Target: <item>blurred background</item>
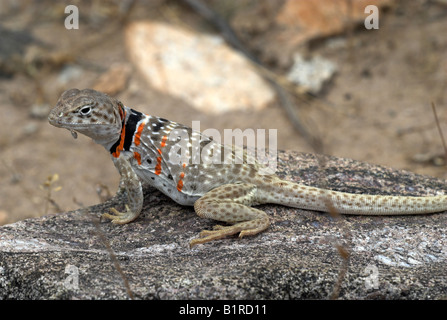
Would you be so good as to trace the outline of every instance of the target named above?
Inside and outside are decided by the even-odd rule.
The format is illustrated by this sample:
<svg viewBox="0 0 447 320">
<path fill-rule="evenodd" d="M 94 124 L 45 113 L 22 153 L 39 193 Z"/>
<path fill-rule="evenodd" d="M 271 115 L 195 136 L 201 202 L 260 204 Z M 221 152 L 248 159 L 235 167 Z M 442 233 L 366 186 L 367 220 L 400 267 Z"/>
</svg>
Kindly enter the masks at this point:
<svg viewBox="0 0 447 320">
<path fill-rule="evenodd" d="M 134 109 L 189 125 L 195 120 L 200 121 L 201 129 L 277 129 L 278 149 L 329 154 L 412 171 L 442 178 L 446 177 L 444 151 L 431 105 L 435 104 L 441 128 L 446 135 L 447 17 L 447 0 L 277 0 L 164 0 L 90 1 L 0 0 L 0 225 L 23 219 L 70 210 L 102 201 L 102 197 L 117 190 L 119 177 L 106 150 L 81 135 L 75 141 L 68 131 L 49 126 L 46 117 L 62 92 L 70 88 L 92 88 L 108 93 Z M 366 7 L 371 4 L 378 7 L 378 29 L 368 29 L 364 25 L 375 21 Z"/>
</svg>

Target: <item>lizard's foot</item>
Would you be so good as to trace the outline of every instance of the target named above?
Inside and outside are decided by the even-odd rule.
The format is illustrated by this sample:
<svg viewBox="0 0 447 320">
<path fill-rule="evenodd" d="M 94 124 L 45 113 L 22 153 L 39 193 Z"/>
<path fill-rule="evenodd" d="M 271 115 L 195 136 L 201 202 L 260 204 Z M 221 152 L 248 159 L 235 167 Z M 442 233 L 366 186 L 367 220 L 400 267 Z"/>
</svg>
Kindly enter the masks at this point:
<svg viewBox="0 0 447 320">
<path fill-rule="evenodd" d="M 199 238 L 191 240 L 190 243 L 190 248 L 198 244 L 202 244 L 210 241 L 220 239 L 237 233 L 241 231 L 239 228 L 235 228 L 235 226 L 224 227 L 219 225 L 214 227 L 215 230 L 204 230 L 200 232 L 199 237 Z"/>
<path fill-rule="evenodd" d="M 199 238 L 190 241 L 190 248 L 198 244 L 202 244 L 211 241 L 220 239 L 234 234 L 239 233 L 239 238 L 246 236 L 254 235 L 265 230 L 269 226 L 269 222 L 268 218 L 266 219 L 261 219 L 244 222 L 237 223 L 231 226 L 224 226 L 218 225 L 214 226 L 213 230 L 204 230 L 199 234 Z"/>
<path fill-rule="evenodd" d="M 134 220 L 138 217 L 139 213 L 138 212 L 134 212 L 129 209 L 128 205 L 125 205 L 126 210 L 125 212 L 121 212 L 115 209 L 116 208 L 111 208 L 110 211 L 114 214 L 105 213 L 100 217 L 106 218 L 112 220 L 111 222 L 115 224 L 125 224 L 130 222 Z"/>
</svg>

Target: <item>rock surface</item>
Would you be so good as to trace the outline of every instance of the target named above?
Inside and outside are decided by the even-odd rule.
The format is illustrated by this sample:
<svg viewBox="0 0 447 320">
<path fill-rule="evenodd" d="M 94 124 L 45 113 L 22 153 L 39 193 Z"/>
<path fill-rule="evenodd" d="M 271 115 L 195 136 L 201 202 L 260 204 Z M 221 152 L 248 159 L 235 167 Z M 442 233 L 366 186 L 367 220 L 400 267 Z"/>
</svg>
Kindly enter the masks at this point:
<svg viewBox="0 0 447 320">
<path fill-rule="evenodd" d="M 298 85 L 305 90 L 314 94 L 318 94 L 322 89 L 325 83 L 329 81 L 337 70 L 337 66 L 332 62 L 320 56 L 315 56 L 310 59 L 306 59 L 300 54 L 298 53 L 294 55 L 294 63 L 287 76 L 288 80 Z"/>
<path fill-rule="evenodd" d="M 75 211 L 23 221 L 0 227 L 0 299 L 126 299 L 130 297 L 138 299 L 326 299 L 330 298 L 351 299 L 441 299 L 447 296 L 446 258 L 447 248 L 447 215 L 442 213 L 419 216 L 375 217 L 353 216 L 336 219 L 322 213 L 271 205 L 260 206 L 271 216 L 272 225 L 267 231 L 254 237 L 225 239 L 190 248 L 187 243 L 202 230 L 211 228 L 215 222 L 198 218 L 190 207 L 181 207 L 157 191 L 147 187 L 143 213 L 135 222 L 122 226 L 117 226 L 105 221 L 99 222 L 98 215 L 119 203 L 121 199 L 113 199 L 103 204 Z M 349 160 L 291 152 L 280 152 L 278 174 L 287 179 L 307 184 L 356 193 L 422 195 L 438 194 L 447 192 L 445 181 Z"/>
<path fill-rule="evenodd" d="M 259 76 L 245 57 L 228 46 L 220 36 L 195 33 L 185 29 L 157 22 L 136 22 L 129 25 L 126 30 L 126 42 L 129 55 L 136 68 L 144 77 L 150 85 L 160 91 L 182 99 L 204 113 L 218 114 L 234 110 L 258 110 L 265 107 L 274 100 L 274 92 L 263 79 Z"/>
</svg>

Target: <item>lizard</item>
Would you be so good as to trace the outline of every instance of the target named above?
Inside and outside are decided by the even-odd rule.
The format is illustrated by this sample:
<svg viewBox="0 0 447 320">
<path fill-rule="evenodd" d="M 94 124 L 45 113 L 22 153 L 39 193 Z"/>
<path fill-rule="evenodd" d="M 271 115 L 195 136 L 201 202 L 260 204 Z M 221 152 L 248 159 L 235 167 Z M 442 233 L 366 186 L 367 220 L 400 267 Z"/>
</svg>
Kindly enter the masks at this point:
<svg viewBox="0 0 447 320">
<path fill-rule="evenodd" d="M 427 196 L 423 197 L 355 194 L 314 187 L 283 180 L 273 173 L 266 174 L 264 165 L 249 157 L 246 151 L 239 153 L 235 147 L 222 144 L 185 125 L 152 115 L 148 115 L 128 107 L 118 100 L 103 93 L 90 89 L 71 89 L 62 93 L 54 108 L 50 112 L 48 119 L 51 125 L 69 130 L 75 139 L 78 132 L 91 138 L 110 152 L 111 158 L 120 175 L 120 182 L 118 192 L 127 192 L 127 201 L 124 212 L 112 208 L 101 216 L 116 224 L 126 224 L 136 219 L 142 211 L 144 198 L 142 186 L 148 184 L 154 187 L 182 206 L 192 206 L 199 217 L 213 219 L 228 224 L 215 226 L 213 230 L 203 230 L 198 237 L 190 241 L 190 247 L 237 234 L 240 238 L 255 235 L 267 229 L 271 223 L 267 213 L 253 206 L 268 203 L 317 211 L 328 212 L 332 209 L 341 214 L 368 215 L 401 215 L 434 213 L 447 210 L 447 195 Z"/>
</svg>

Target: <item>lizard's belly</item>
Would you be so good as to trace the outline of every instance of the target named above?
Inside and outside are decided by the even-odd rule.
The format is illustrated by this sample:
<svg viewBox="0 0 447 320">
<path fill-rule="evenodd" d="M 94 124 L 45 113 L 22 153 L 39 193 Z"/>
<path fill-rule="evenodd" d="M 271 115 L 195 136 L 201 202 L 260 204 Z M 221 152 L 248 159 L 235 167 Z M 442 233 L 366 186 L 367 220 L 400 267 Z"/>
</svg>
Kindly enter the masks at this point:
<svg viewBox="0 0 447 320">
<path fill-rule="evenodd" d="M 169 197 L 173 200 L 181 205 L 189 206 L 193 206 L 196 200 L 202 196 L 198 195 L 190 194 L 185 192 L 179 191 L 177 187 L 177 183 L 173 180 L 161 175 L 157 175 L 149 170 L 135 168 L 136 173 L 143 182 L 150 185 L 154 187 Z"/>
</svg>

